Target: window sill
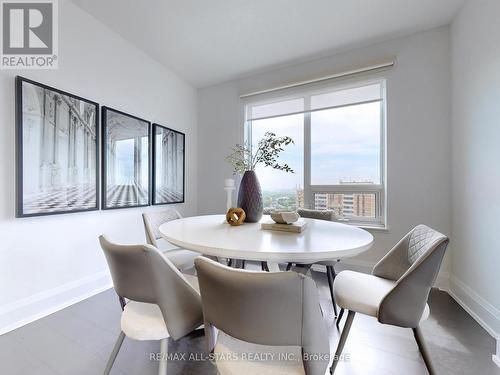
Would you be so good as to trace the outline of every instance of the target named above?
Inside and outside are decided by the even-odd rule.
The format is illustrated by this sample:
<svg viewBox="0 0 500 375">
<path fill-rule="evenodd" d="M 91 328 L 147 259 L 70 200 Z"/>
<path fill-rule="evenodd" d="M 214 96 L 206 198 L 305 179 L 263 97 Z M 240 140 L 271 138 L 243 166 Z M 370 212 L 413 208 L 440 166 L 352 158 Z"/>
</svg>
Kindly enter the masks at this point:
<svg viewBox="0 0 500 375">
<path fill-rule="evenodd" d="M 365 223 L 353 222 L 338 220 L 338 222 L 357 227 L 363 229 L 371 231 L 389 232 L 390 230 L 389 226 L 385 225 L 386 224 Z"/>
<path fill-rule="evenodd" d="M 391 229 L 387 226 L 382 226 L 384 225 L 378 226 L 374 225 L 362 224 L 350 224 L 358 227 L 369 231 L 382 232 L 389 232 L 390 230 Z"/>
</svg>

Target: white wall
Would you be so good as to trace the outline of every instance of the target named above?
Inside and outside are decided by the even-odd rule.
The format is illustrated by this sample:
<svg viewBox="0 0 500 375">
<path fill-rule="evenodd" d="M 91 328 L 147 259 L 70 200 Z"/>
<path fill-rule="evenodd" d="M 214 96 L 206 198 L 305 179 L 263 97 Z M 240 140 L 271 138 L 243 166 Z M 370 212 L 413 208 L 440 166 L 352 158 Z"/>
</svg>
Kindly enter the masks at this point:
<svg viewBox="0 0 500 375">
<path fill-rule="evenodd" d="M 397 56 L 396 66 L 385 73 L 387 79 L 388 127 L 388 222 L 390 229 L 386 231 L 374 231 L 375 245 L 372 249 L 354 260 L 358 265 L 371 266 L 379 259 L 411 228 L 420 223 L 425 223 L 446 234 L 450 234 L 450 188 L 450 92 L 449 57 L 449 29 L 445 27 L 360 49 L 345 52 L 326 58 L 224 83 L 199 90 L 198 117 L 199 144 L 198 165 L 199 171 L 198 206 L 201 213 L 221 212 L 225 210 L 225 196 L 222 188 L 224 178 L 231 176 L 231 169 L 223 160 L 233 143 L 242 142 L 243 130 L 240 118 L 240 105 L 239 94 L 273 87 L 329 74 L 347 69 L 388 56 Z"/>
<path fill-rule="evenodd" d="M 9 71 L 1 70 L 0 75 L 0 318 L 0 333 L 34 317 L 42 315 L 110 285 L 107 267 L 97 241 L 97 236 L 104 232 L 119 242 L 145 242 L 140 214 L 144 209 L 127 209 L 18 219 L 14 218 L 15 208 L 15 165 L 14 76 L 18 74 L 144 118 L 171 126 L 186 133 L 187 149 L 186 203 L 176 207 L 186 214 L 194 214 L 197 210 L 196 172 L 197 154 L 196 108 L 197 102 L 196 90 L 67 0 L 60 3 L 60 51 L 59 69 L 54 71 L 41 70 Z"/>
<path fill-rule="evenodd" d="M 500 259 L 499 233 L 500 201 L 497 194 L 500 190 L 500 37 L 500 2 L 496 0 L 479 0 L 468 2 L 451 25 L 452 97 L 452 184 L 453 188 L 452 241 L 454 252 L 452 263 L 451 292 L 498 339 L 500 332 Z M 500 367 L 500 357 L 496 358 Z"/>
</svg>

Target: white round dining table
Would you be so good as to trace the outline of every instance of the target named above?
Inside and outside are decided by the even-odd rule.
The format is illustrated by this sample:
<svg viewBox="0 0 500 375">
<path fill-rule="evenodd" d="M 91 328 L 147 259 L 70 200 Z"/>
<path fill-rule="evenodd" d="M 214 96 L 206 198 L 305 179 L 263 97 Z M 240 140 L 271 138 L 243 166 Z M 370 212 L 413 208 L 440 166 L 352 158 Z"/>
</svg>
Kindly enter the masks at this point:
<svg viewBox="0 0 500 375">
<path fill-rule="evenodd" d="M 355 256 L 369 249 L 373 243 L 373 236 L 365 230 L 354 226 L 336 222 L 303 218 L 308 223 L 301 233 L 294 233 L 261 229 L 261 223 L 244 223 L 239 226 L 231 226 L 225 222 L 225 215 L 206 215 L 200 216 L 188 217 L 164 223 L 159 227 L 159 231 L 166 240 L 175 245 L 207 255 L 235 259 L 276 262 L 288 262 L 310 264 L 318 262 Z M 264 216 L 261 221 L 271 222 L 269 216 Z"/>
</svg>

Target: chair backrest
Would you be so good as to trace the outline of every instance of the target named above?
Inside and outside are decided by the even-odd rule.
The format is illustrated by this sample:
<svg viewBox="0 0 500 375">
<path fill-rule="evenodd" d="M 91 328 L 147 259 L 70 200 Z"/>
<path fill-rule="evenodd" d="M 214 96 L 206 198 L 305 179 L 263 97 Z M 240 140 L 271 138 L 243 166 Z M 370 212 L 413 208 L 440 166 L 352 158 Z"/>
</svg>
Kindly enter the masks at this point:
<svg viewBox="0 0 500 375">
<path fill-rule="evenodd" d="M 159 306 L 166 324 L 169 334 L 175 341 L 203 324 L 203 315 L 200 294 L 187 280 L 184 276 L 171 262 L 166 256 L 153 246 L 149 245 L 144 245 L 143 249 L 148 260 L 151 271 L 152 286 L 156 297 L 156 302 Z"/>
<path fill-rule="evenodd" d="M 298 207 L 297 212 L 300 217 L 316 219 L 330 221 L 335 221 L 336 216 L 333 210 L 317 210 L 309 209 L 299 208 Z"/>
<path fill-rule="evenodd" d="M 99 241 L 104 252 L 110 271 L 115 291 L 121 297 L 141 302 L 156 303 L 156 297 L 152 288 L 150 273 L 150 268 L 145 256 L 142 245 L 121 245 L 115 244 L 108 240 L 105 236 L 101 235 Z"/>
<path fill-rule="evenodd" d="M 375 266 L 372 273 L 376 276 L 396 281 L 395 287 L 385 296 L 379 307 L 378 320 L 382 323 L 414 328 L 418 325 L 426 305 L 430 290 L 436 279 L 449 241 L 448 237 L 424 225 L 419 225 L 411 231 L 383 258 Z"/>
<path fill-rule="evenodd" d="M 174 209 L 161 210 L 163 211 L 143 213 L 142 215 L 144 223 L 146 238 L 148 244 L 158 247 L 157 239 L 163 238 L 159 230 L 159 228 L 162 224 L 169 221 L 178 219 L 183 218 L 178 211 Z"/>
<path fill-rule="evenodd" d="M 119 245 L 111 242 L 102 235 L 99 239 L 107 260 L 116 292 L 121 297 L 140 302 L 153 303 L 157 304 L 161 311 L 170 336 L 176 340 L 192 331 L 201 325 L 203 320 L 200 295 L 170 261 L 158 250 L 150 245 Z"/>
<path fill-rule="evenodd" d="M 328 363 L 329 344 L 327 328 L 321 311 L 317 289 L 312 279 L 294 272 L 255 272 L 230 268 L 200 256 L 195 261 L 200 287 L 204 316 L 205 331 L 209 350 L 214 349 L 216 337 L 215 327 L 240 340 L 257 344 L 276 346 L 300 346 L 304 354 L 316 355 L 323 354 L 323 358 L 303 362 L 307 374 L 324 374 Z"/>
</svg>

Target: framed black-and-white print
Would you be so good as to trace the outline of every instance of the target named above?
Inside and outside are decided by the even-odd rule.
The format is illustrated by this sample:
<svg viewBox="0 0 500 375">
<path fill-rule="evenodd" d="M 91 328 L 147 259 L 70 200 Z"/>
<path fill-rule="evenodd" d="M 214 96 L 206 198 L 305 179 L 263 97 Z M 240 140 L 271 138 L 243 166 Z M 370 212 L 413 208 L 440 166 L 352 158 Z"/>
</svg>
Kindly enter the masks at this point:
<svg viewBox="0 0 500 375">
<path fill-rule="evenodd" d="M 108 107 L 102 107 L 102 124 L 103 162 L 102 166 L 103 176 L 103 199 L 103 209 L 109 209 L 146 206 L 150 204 L 150 122 L 145 120 Z"/>
<path fill-rule="evenodd" d="M 67 213 L 99 209 L 98 187 L 99 183 L 98 163 L 99 157 L 99 137 L 98 126 L 99 104 L 89 100 L 19 76 L 16 79 L 16 141 L 17 199 L 16 216 L 21 217 Z"/>
<path fill-rule="evenodd" d="M 153 204 L 157 205 L 161 204 L 180 203 L 184 202 L 185 186 L 184 187 L 185 177 L 185 134 L 157 124 L 153 124 Z"/>
</svg>

